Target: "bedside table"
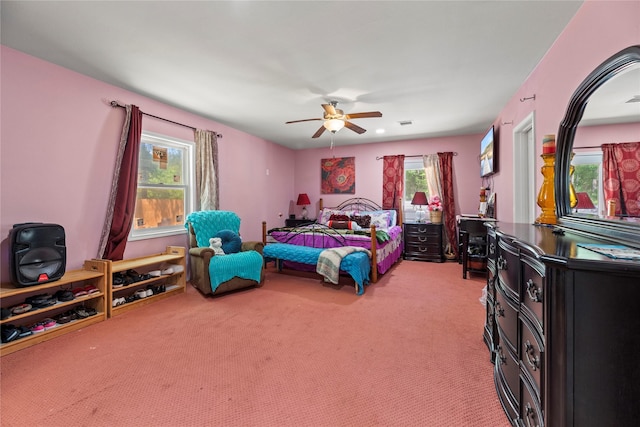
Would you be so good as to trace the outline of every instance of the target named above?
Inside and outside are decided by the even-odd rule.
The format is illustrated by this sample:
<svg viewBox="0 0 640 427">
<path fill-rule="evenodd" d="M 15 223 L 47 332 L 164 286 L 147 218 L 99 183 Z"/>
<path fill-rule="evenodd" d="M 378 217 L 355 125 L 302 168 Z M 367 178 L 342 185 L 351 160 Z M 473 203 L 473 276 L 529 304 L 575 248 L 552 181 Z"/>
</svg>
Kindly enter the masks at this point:
<svg viewBox="0 0 640 427">
<path fill-rule="evenodd" d="M 317 222 L 316 221 L 316 219 L 291 219 L 287 218 L 289 219 L 285 219 L 285 227 L 296 227 L 309 224 Z"/>
<path fill-rule="evenodd" d="M 440 262 L 444 262 L 444 254 L 442 242 L 443 224 L 426 223 L 408 222 L 403 223 L 404 251 L 403 259 L 408 260 L 429 261 Z"/>
</svg>

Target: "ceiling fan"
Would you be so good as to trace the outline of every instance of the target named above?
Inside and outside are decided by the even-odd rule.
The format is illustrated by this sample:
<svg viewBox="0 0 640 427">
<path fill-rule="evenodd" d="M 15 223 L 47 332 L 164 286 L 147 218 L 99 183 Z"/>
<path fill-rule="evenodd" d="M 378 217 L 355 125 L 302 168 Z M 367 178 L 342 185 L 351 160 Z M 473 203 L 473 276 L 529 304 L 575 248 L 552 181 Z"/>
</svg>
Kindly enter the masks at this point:
<svg viewBox="0 0 640 427">
<path fill-rule="evenodd" d="M 323 126 L 320 127 L 312 137 L 313 138 L 318 138 L 326 129 L 333 133 L 335 133 L 344 127 L 346 127 L 359 134 L 366 132 L 365 129 L 350 122 L 351 119 L 366 118 L 382 117 L 382 113 L 377 111 L 373 112 L 369 112 L 346 114 L 340 109 L 336 109 L 337 101 L 332 101 L 327 104 L 321 104 L 325 112 L 324 113 L 323 118 L 317 118 L 289 121 L 284 124 L 286 124 L 310 121 L 324 120 Z"/>
</svg>

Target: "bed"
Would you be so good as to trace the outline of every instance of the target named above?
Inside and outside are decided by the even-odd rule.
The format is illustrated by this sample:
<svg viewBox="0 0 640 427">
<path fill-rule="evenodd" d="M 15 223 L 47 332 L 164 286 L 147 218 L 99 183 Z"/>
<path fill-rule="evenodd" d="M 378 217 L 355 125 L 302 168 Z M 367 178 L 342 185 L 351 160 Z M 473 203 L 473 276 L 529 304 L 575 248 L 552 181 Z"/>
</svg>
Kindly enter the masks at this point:
<svg viewBox="0 0 640 427">
<path fill-rule="evenodd" d="M 396 210 L 384 210 L 373 201 L 362 198 L 350 198 L 336 207 L 324 208 L 322 198 L 320 202 L 320 211 L 315 223 L 297 227 L 282 227 L 267 229 L 267 225 L 263 221 L 263 238 L 266 259 L 269 254 L 284 251 L 286 247 L 273 247 L 271 252 L 266 250 L 268 246 L 280 244 L 291 245 L 286 251 L 289 255 L 296 246 L 324 249 L 350 247 L 363 248 L 369 251 L 370 282 L 375 283 L 379 276 L 388 271 L 401 257 L 403 248 L 402 241 L 402 217 Z M 285 262 L 286 267 L 298 270 L 313 271 L 316 266 L 310 261 L 304 262 L 292 261 L 291 256 Z"/>
</svg>

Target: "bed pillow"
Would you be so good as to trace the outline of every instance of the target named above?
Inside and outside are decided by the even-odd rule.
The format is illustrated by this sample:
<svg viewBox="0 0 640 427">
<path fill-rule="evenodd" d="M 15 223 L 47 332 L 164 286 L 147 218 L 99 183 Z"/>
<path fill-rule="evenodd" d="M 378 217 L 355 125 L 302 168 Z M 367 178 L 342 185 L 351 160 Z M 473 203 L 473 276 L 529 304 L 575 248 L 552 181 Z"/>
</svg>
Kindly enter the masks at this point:
<svg viewBox="0 0 640 427">
<path fill-rule="evenodd" d="M 328 226 L 335 229 L 342 229 L 359 230 L 361 229 L 359 225 L 354 221 L 329 220 L 328 224 L 326 225 Z"/>
<path fill-rule="evenodd" d="M 331 216 L 334 215 L 345 215 L 348 217 L 354 213 L 354 211 L 343 211 L 332 209 L 324 208 L 326 209 L 324 209 L 320 211 L 320 215 L 318 217 L 318 223 L 325 225 L 328 225 L 328 221 L 329 221 Z"/>
<path fill-rule="evenodd" d="M 359 214 L 363 215 L 365 214 L 371 217 L 370 226 L 375 225 L 377 229 L 388 229 L 390 221 L 390 213 L 387 211 L 370 211 L 368 212 L 362 212 Z"/>
<path fill-rule="evenodd" d="M 389 210 L 364 211 L 359 213 L 361 215 L 371 215 L 373 219 L 374 215 L 382 214 L 386 214 L 388 219 L 386 227 L 384 226 L 385 229 L 390 227 L 396 225 L 397 221 L 397 212 L 393 208 Z M 378 225 L 375 226 L 378 227 Z"/>
<path fill-rule="evenodd" d="M 242 243 L 240 236 L 231 230 L 221 230 L 212 237 L 219 237 L 222 242 L 222 249 L 225 254 L 229 254 L 236 253 L 240 252 Z"/>
<path fill-rule="evenodd" d="M 351 215 L 350 220 L 355 222 L 362 228 L 370 228 L 371 220 L 371 216 L 369 215 L 361 215 L 355 214 L 357 215 Z"/>
<path fill-rule="evenodd" d="M 332 214 L 329 219 L 329 221 L 349 221 L 351 220 L 349 216 L 342 214 Z"/>
</svg>

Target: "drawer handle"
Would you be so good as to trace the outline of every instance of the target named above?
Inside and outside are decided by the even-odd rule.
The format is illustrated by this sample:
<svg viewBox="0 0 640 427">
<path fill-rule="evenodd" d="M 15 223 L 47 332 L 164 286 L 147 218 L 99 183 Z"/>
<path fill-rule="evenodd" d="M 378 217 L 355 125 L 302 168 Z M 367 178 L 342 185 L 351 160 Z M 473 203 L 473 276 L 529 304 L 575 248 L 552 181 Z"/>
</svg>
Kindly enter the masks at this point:
<svg viewBox="0 0 640 427">
<path fill-rule="evenodd" d="M 507 270 L 507 260 L 505 259 L 501 256 L 499 256 L 497 260 L 497 268 L 501 270 Z"/>
<path fill-rule="evenodd" d="M 428 250 L 428 248 L 426 248 L 420 247 L 419 250 L 421 252 L 427 252 Z"/>
<path fill-rule="evenodd" d="M 500 363 L 501 364 L 506 364 L 506 357 L 503 353 L 501 345 L 498 345 L 495 350 L 496 358 Z"/>
<path fill-rule="evenodd" d="M 427 242 L 428 240 L 428 238 L 427 237 L 419 236 L 418 237 L 418 241 L 423 242 Z"/>
<path fill-rule="evenodd" d="M 498 317 L 505 317 L 504 313 L 504 309 L 501 305 L 499 301 L 496 301 L 495 304 L 495 316 Z"/>
<path fill-rule="evenodd" d="M 533 371 L 539 370 L 540 366 L 540 360 L 538 356 L 536 356 L 534 347 L 530 342 L 528 339 L 525 344 L 525 352 L 527 360 L 529 364 Z"/>
<path fill-rule="evenodd" d="M 527 402 L 527 404 L 525 410 L 527 425 L 529 427 L 539 427 L 539 424 L 536 423 L 536 417 L 537 419 L 535 412 L 531 406 L 530 402 Z"/>
<path fill-rule="evenodd" d="M 526 284 L 527 288 L 527 293 L 530 299 L 534 302 L 538 302 L 538 303 L 542 302 L 542 289 L 535 286 L 535 284 L 532 279 L 529 279 Z"/>
<path fill-rule="evenodd" d="M 419 233 L 425 233 L 427 232 L 427 228 L 420 228 L 418 229 Z"/>
</svg>

